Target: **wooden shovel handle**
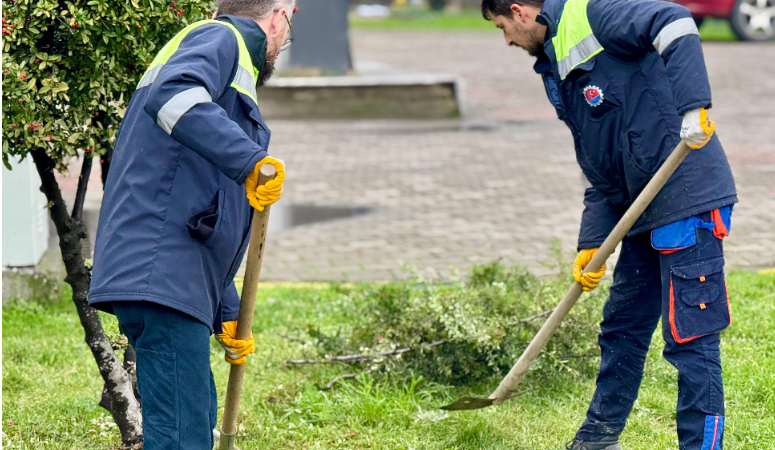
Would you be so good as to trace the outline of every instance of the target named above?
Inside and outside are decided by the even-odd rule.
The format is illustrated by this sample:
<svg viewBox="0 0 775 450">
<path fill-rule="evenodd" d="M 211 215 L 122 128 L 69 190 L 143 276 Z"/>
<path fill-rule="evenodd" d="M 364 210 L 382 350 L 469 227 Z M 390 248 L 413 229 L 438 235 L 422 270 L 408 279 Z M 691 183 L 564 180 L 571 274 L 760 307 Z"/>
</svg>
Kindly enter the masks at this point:
<svg viewBox="0 0 775 450">
<path fill-rule="evenodd" d="M 267 231 L 270 207 L 266 206 L 263 211 L 254 210 L 244 279 L 238 316 L 238 323 L 235 337 L 240 340 L 249 340 L 254 314 L 258 283 L 261 269 Z M 231 365 L 221 429 L 220 450 L 234 450 L 234 439 L 237 429 L 237 418 L 246 363 L 239 365 Z M 276 170 L 272 164 L 263 164 L 259 170 L 259 186 L 275 178 Z"/>
<path fill-rule="evenodd" d="M 681 141 L 626 212 L 609 235 L 583 271 L 585 273 L 598 271 L 659 192 L 692 149 Z M 521 381 L 554 332 L 560 325 L 583 291 L 582 284 L 575 282 L 541 328 L 515 364 L 497 388 L 490 396 L 494 404 L 499 404 L 508 399 L 517 386 Z"/>
</svg>

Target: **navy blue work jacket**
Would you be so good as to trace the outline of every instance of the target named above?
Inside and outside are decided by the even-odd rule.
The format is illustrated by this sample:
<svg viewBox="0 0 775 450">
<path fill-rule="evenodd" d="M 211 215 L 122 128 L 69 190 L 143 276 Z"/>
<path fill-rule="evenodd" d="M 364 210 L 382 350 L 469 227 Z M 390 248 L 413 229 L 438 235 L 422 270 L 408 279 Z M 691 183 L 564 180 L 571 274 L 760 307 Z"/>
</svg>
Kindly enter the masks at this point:
<svg viewBox="0 0 775 450">
<path fill-rule="evenodd" d="M 682 115 L 689 110 L 711 106 L 711 94 L 699 36 L 695 33 L 675 33 L 678 28 L 687 26 L 692 16 L 686 8 L 666 1 L 644 0 L 589 0 L 586 13 L 593 33 L 604 50 L 572 70 L 564 80 L 560 79 L 552 38 L 556 35 L 565 0 L 546 0 L 538 20 L 548 27 L 543 52 L 539 56 L 534 68 L 543 78 L 547 94 L 559 117 L 570 129 L 574 138 L 577 159 L 589 184 L 586 188 L 578 249 L 599 247 L 623 214 L 680 141 Z M 718 137 L 714 135 L 707 145 L 691 152 L 631 230 L 631 236 L 672 222 L 735 203 L 737 199 L 732 173 Z"/>
<path fill-rule="evenodd" d="M 240 301 L 233 281 L 248 244 L 252 212 L 243 185 L 245 178 L 267 154 L 270 135 L 254 101 L 231 86 L 238 68 L 239 52 L 236 35 L 229 27 L 216 24 L 208 24 L 196 28 L 186 35 L 178 49 L 166 63 L 152 84 L 140 88 L 133 94 L 119 131 L 103 198 L 96 241 L 89 305 L 111 312 L 111 302 L 144 301 L 157 303 L 191 315 L 219 333 L 222 321 L 236 320 Z M 260 70 L 265 63 L 266 35 L 254 21 L 234 16 L 221 16 L 236 27 L 247 45 L 253 65 Z M 175 96 L 190 90 L 204 94 L 203 87 L 212 101 L 201 101 L 183 113 L 168 133 L 158 122 L 161 109 L 175 104 Z"/>
</svg>

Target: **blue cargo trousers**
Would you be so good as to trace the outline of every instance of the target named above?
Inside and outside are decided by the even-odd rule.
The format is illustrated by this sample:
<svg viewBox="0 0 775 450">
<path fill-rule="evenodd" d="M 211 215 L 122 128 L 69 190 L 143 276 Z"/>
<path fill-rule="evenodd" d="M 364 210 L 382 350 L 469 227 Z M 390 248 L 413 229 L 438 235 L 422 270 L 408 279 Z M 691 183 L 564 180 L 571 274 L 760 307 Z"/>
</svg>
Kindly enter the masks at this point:
<svg viewBox="0 0 775 450">
<path fill-rule="evenodd" d="M 217 399 L 215 386 L 210 366 L 210 331 L 206 325 L 190 316 L 171 308 L 149 302 L 112 302 L 113 309 L 122 330 L 137 353 L 137 368 L 138 388 L 142 403 L 144 450 L 211 450 L 213 446 L 213 430 L 216 426 L 217 414 Z"/>
<path fill-rule="evenodd" d="M 587 413 L 587 418 L 575 437 L 585 441 L 595 441 L 604 436 L 618 436 L 623 430 L 638 393 L 648 349 L 654 332 L 661 317 L 665 344 L 663 355 L 678 371 L 677 427 L 680 450 L 722 450 L 724 419 L 724 399 L 719 345 L 720 332 L 732 322 L 723 270 L 724 262 L 722 240 L 714 233 L 711 212 L 696 216 L 697 227 L 691 227 L 693 246 L 660 252 L 654 248 L 651 233 L 645 233 L 624 239 L 609 296 L 604 306 L 599 343 L 601 350 L 601 363 L 595 392 Z"/>
</svg>

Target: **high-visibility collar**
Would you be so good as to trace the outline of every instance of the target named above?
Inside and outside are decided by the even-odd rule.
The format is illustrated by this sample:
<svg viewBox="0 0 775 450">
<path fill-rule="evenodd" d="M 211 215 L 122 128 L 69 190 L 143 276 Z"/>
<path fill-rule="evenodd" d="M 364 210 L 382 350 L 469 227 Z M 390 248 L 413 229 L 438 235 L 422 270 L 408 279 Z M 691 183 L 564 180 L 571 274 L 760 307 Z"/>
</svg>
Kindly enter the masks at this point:
<svg viewBox="0 0 775 450">
<path fill-rule="evenodd" d="M 561 17 L 557 28 L 556 35 L 551 39 L 555 54 L 560 78 L 564 80 L 571 71 L 604 50 L 602 46 L 594 36 L 587 15 L 587 6 L 590 0 L 567 0 L 564 4 Z"/>
<path fill-rule="evenodd" d="M 251 19 L 234 15 L 219 15 L 215 20 L 224 21 L 233 25 L 237 28 L 244 41 L 251 56 L 252 64 L 258 71 L 262 71 L 265 63 L 266 63 L 267 37 L 265 33 L 257 23 Z"/>
<path fill-rule="evenodd" d="M 155 81 L 165 64 L 178 49 L 183 39 L 193 30 L 204 25 L 213 24 L 227 27 L 233 31 L 238 42 L 239 54 L 239 65 L 230 86 L 247 96 L 257 105 L 256 82 L 259 78 L 259 69 L 254 66 L 250 52 L 240 31 L 232 24 L 225 21 L 213 20 L 204 20 L 191 24 L 185 28 L 166 44 L 153 60 L 137 87 L 139 89 L 149 86 Z"/>
</svg>

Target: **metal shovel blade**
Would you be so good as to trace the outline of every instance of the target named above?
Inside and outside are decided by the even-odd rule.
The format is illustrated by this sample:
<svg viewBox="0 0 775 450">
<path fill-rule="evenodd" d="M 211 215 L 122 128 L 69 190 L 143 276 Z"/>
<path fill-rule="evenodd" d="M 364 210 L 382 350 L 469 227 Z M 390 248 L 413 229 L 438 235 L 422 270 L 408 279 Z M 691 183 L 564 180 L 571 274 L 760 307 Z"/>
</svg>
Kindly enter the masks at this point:
<svg viewBox="0 0 775 450">
<path fill-rule="evenodd" d="M 459 410 L 472 410 L 484 408 L 491 406 L 494 402 L 494 399 L 487 398 L 471 397 L 463 397 L 448 405 L 441 407 L 442 410 L 454 411 Z"/>
</svg>

